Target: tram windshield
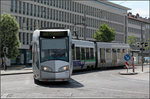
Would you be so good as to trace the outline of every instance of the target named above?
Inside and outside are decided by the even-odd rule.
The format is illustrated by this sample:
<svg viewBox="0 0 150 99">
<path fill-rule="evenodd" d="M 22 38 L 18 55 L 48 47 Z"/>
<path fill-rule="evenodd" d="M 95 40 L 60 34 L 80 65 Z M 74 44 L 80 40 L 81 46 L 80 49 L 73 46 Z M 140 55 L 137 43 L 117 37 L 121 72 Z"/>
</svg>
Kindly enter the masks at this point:
<svg viewBox="0 0 150 99">
<path fill-rule="evenodd" d="M 40 39 L 41 41 L 40 40 L 41 44 L 41 62 L 43 62 L 51 60 L 61 60 L 66 61 L 68 62 L 69 60 L 68 55 L 69 57 L 68 52 L 68 38 L 66 37 L 62 37 L 64 38 L 54 39 L 50 39 L 42 38 Z"/>
</svg>

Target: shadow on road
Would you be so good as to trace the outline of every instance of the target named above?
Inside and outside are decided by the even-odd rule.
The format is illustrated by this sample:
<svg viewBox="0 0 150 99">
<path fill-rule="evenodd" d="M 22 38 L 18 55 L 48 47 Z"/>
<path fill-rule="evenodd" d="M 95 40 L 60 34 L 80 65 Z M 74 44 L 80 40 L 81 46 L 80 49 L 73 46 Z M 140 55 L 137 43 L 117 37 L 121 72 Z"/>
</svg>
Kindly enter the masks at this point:
<svg viewBox="0 0 150 99">
<path fill-rule="evenodd" d="M 104 67 L 106 68 L 101 68 L 93 69 L 89 69 L 79 70 L 73 71 L 73 74 L 71 75 L 79 75 L 83 74 L 96 72 L 109 71 L 120 69 L 126 69 L 123 67 Z"/>
<path fill-rule="evenodd" d="M 55 88 L 75 88 L 84 87 L 84 85 L 80 83 L 73 79 L 71 79 L 67 82 L 68 81 L 62 82 L 39 82 L 38 85 L 42 87 L 46 87 Z"/>
</svg>

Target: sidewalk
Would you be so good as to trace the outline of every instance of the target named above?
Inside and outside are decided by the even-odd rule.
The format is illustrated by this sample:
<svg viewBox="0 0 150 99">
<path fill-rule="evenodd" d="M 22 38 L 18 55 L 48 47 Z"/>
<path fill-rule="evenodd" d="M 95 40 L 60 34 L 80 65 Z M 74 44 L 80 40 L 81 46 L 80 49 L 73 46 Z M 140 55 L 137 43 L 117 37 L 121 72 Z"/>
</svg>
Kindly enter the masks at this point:
<svg viewBox="0 0 150 99">
<path fill-rule="evenodd" d="M 33 73 L 31 65 L 30 67 L 22 66 L 18 66 L 16 67 L 9 67 L 7 70 L 3 71 L 5 70 L 1 70 L 0 76 L 9 75 L 24 74 Z M 141 74 L 145 75 L 143 74 L 149 74 L 150 73 L 149 69 L 150 71 L 150 69 L 149 65 L 144 65 L 143 68 L 144 68 L 144 72 L 142 72 L 142 66 L 135 66 L 135 73 L 137 73 L 137 75 Z M 127 72 L 126 68 L 125 70 L 124 68 L 123 71 L 122 69 L 120 73 L 125 73 L 126 74 Z M 131 67 L 128 71 L 128 73 L 133 73 L 132 69 Z M 129 75 L 125 75 L 128 76 L 129 76 Z"/>
<path fill-rule="evenodd" d="M 136 79 L 136 80 L 146 80 L 146 81 L 149 81 L 149 77 L 150 77 L 150 68 L 149 65 L 145 65 L 143 66 L 143 72 L 142 72 L 142 66 L 139 65 L 139 66 L 135 66 L 135 73 L 133 73 L 133 69 L 132 68 L 128 70 L 128 73 L 127 73 L 127 69 L 125 69 L 120 72 L 119 73 L 121 77 L 131 78 L 130 79 Z M 121 74 L 122 73 L 122 74 Z M 132 73 L 133 73 L 133 74 Z"/>
<path fill-rule="evenodd" d="M 13 67 L 8 67 L 8 69 L 6 70 L 1 70 L 0 75 L 0 76 L 9 75 L 23 74 L 33 73 L 31 65 L 30 67 L 22 66 L 13 66 L 15 67 L 11 66 Z"/>
<path fill-rule="evenodd" d="M 142 66 L 141 65 L 137 65 L 136 67 L 135 65 L 135 73 L 147 73 L 150 72 L 150 68 L 149 65 L 143 65 L 143 72 L 142 71 Z M 133 73 L 133 69 L 131 65 L 128 70 L 128 73 Z M 123 69 L 120 73 L 127 73 L 127 69 Z"/>
</svg>

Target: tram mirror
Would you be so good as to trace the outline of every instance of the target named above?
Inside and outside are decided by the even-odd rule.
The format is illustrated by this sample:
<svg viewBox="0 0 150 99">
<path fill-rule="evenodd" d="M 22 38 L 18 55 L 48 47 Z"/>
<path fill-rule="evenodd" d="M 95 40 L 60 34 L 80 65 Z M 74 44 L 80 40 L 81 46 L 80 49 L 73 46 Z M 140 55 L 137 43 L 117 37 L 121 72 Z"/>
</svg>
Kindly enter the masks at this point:
<svg viewBox="0 0 150 99">
<path fill-rule="evenodd" d="M 72 49 L 76 48 L 75 47 L 75 44 L 72 44 Z"/>
</svg>

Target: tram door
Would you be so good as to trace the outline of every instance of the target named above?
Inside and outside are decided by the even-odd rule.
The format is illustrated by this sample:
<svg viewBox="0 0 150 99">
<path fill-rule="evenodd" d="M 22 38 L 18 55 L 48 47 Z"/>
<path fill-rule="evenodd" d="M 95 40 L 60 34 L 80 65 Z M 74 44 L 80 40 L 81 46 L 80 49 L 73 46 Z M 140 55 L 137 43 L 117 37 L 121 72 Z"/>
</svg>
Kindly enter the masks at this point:
<svg viewBox="0 0 150 99">
<path fill-rule="evenodd" d="M 105 48 L 100 48 L 100 62 L 101 64 L 105 64 L 106 63 L 105 58 Z"/>
<path fill-rule="evenodd" d="M 117 64 L 117 56 L 116 49 L 112 49 L 112 64 L 115 65 Z"/>
</svg>

